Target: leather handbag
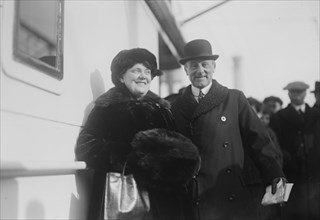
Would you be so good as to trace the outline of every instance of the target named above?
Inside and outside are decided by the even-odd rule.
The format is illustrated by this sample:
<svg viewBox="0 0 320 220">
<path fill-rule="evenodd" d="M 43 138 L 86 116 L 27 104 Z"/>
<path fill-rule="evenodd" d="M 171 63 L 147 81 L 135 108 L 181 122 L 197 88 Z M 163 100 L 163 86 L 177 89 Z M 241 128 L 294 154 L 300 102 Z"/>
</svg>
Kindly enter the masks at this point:
<svg viewBox="0 0 320 220">
<path fill-rule="evenodd" d="M 128 175 L 125 175 L 125 171 L 126 163 L 125 164 L 122 173 L 112 172 L 108 172 L 106 176 L 105 204 L 104 209 L 104 220 L 121 220 L 125 219 L 130 220 L 142 220 L 148 219 L 148 216 L 150 216 L 150 205 L 149 196 L 147 191 L 139 188 L 132 174 Z"/>
</svg>

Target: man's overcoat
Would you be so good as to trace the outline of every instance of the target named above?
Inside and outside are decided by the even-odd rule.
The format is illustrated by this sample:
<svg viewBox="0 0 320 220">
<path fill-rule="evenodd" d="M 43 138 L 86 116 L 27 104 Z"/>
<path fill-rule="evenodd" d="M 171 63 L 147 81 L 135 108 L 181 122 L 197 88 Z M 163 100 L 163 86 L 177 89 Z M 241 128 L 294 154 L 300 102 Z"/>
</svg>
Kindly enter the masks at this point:
<svg viewBox="0 0 320 220">
<path fill-rule="evenodd" d="M 243 93 L 237 90 L 229 89 L 219 84 L 217 81 L 213 80 L 213 84 L 209 91 L 198 105 L 191 91 L 191 86 L 188 86 L 182 95 L 172 105 L 172 112 L 179 130 L 193 141 L 199 149 L 202 162 L 201 168 L 198 177 L 198 198 L 195 202 L 195 208 L 199 208 L 200 220 L 233 219 L 257 219 L 257 211 L 251 194 L 246 186 L 251 180 L 244 178 L 247 176 L 244 169 L 244 163 L 245 155 L 251 158 L 259 168 L 266 182 L 270 184 L 273 178 L 285 176 L 275 159 L 277 154 L 266 130 L 248 103 Z"/>
</svg>

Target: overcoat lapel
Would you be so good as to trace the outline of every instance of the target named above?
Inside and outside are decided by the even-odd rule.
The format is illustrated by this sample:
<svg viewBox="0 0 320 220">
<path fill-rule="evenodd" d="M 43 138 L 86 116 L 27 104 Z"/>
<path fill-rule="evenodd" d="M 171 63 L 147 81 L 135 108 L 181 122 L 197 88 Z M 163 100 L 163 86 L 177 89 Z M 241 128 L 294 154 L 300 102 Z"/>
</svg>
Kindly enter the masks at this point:
<svg viewBox="0 0 320 220">
<path fill-rule="evenodd" d="M 183 96 L 179 103 L 178 102 L 178 106 L 181 106 L 180 113 L 186 118 L 191 121 L 197 118 L 201 115 L 206 113 L 212 109 L 220 104 L 221 104 L 228 94 L 228 89 L 225 87 L 221 85 L 215 80 L 212 80 L 212 85 L 209 91 L 201 101 L 200 103 L 197 102 L 194 97 L 191 90 L 191 85 L 188 86 L 182 95 Z"/>
<path fill-rule="evenodd" d="M 309 128 L 314 122 L 314 112 L 310 106 L 306 104 L 306 108 L 303 117 L 304 122 L 300 120 L 299 121 L 299 116 L 296 110 L 289 104 L 286 108 L 284 112 L 283 111 L 282 116 L 287 123 L 295 127 L 300 129 L 303 128 Z M 296 120 L 291 120 L 294 118 L 296 118 Z"/>
<path fill-rule="evenodd" d="M 310 106 L 306 104 L 306 107 L 304 116 L 305 124 L 304 122 L 304 127 L 307 128 L 312 127 L 313 122 L 314 124 L 315 115 L 313 110 Z"/>
<path fill-rule="evenodd" d="M 191 85 L 189 85 L 185 90 L 182 95 L 181 99 L 177 99 L 177 106 L 179 106 L 179 110 L 182 116 L 189 121 L 191 120 L 193 113 L 198 105 L 198 104 L 193 95 L 191 91 Z"/>
<path fill-rule="evenodd" d="M 193 114 L 193 118 L 196 118 L 203 114 L 207 113 L 209 111 L 215 107 L 221 104 L 226 97 L 228 93 L 228 89 L 225 87 L 219 84 L 217 81 L 213 80 L 212 85 L 209 91 L 204 98 L 203 97 L 201 101 L 198 105 Z"/>
<path fill-rule="evenodd" d="M 303 124 L 301 120 L 299 120 L 299 116 L 296 110 L 289 104 L 285 110 L 282 115 L 283 115 L 284 120 L 289 124 L 290 124 L 295 127 L 298 128 L 302 128 Z M 293 120 L 291 119 L 296 118 L 296 120 Z"/>
</svg>

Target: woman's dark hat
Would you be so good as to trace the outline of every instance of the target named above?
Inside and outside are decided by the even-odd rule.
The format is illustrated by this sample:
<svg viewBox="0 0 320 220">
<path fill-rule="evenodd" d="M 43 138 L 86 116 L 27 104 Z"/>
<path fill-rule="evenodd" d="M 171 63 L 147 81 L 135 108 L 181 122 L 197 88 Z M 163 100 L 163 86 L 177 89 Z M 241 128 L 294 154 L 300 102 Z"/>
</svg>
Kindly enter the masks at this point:
<svg viewBox="0 0 320 220">
<path fill-rule="evenodd" d="M 132 48 L 134 49 L 120 51 L 113 59 L 111 65 L 111 77 L 112 81 L 116 87 L 123 84 L 119 81 L 123 73 L 127 70 L 133 66 L 138 63 L 140 63 L 144 65 L 151 70 L 152 78 L 161 75 L 162 73 L 161 71 L 157 69 L 157 63 L 155 55 L 146 49 L 142 48 Z"/>
<path fill-rule="evenodd" d="M 313 91 L 310 92 L 312 93 L 320 93 L 320 81 L 316 81 L 315 84 L 315 90 Z"/>
<path fill-rule="evenodd" d="M 187 43 L 184 48 L 184 57 L 178 61 L 183 65 L 187 62 L 187 61 L 196 59 L 203 58 L 211 60 L 215 60 L 220 56 L 212 54 L 212 48 L 210 43 L 206 40 L 201 39 L 197 39 Z"/>
</svg>

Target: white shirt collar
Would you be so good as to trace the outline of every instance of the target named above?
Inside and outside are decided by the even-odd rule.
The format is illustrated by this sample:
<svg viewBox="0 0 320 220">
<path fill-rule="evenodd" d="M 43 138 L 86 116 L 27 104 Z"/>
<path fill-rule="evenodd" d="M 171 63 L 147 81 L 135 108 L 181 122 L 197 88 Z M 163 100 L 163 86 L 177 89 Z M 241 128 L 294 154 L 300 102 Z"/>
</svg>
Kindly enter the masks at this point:
<svg viewBox="0 0 320 220">
<path fill-rule="evenodd" d="M 305 110 L 306 106 L 304 102 L 302 105 L 294 105 L 292 102 L 291 104 L 295 109 L 297 111 L 301 110 L 304 114 L 305 112 Z"/>
<path fill-rule="evenodd" d="M 198 100 L 197 98 L 198 96 L 199 95 L 200 89 L 192 85 L 192 93 L 194 97 Z M 212 81 L 211 81 L 208 86 L 205 87 L 201 89 L 201 90 L 205 96 L 207 93 L 208 93 L 212 85 Z"/>
</svg>

